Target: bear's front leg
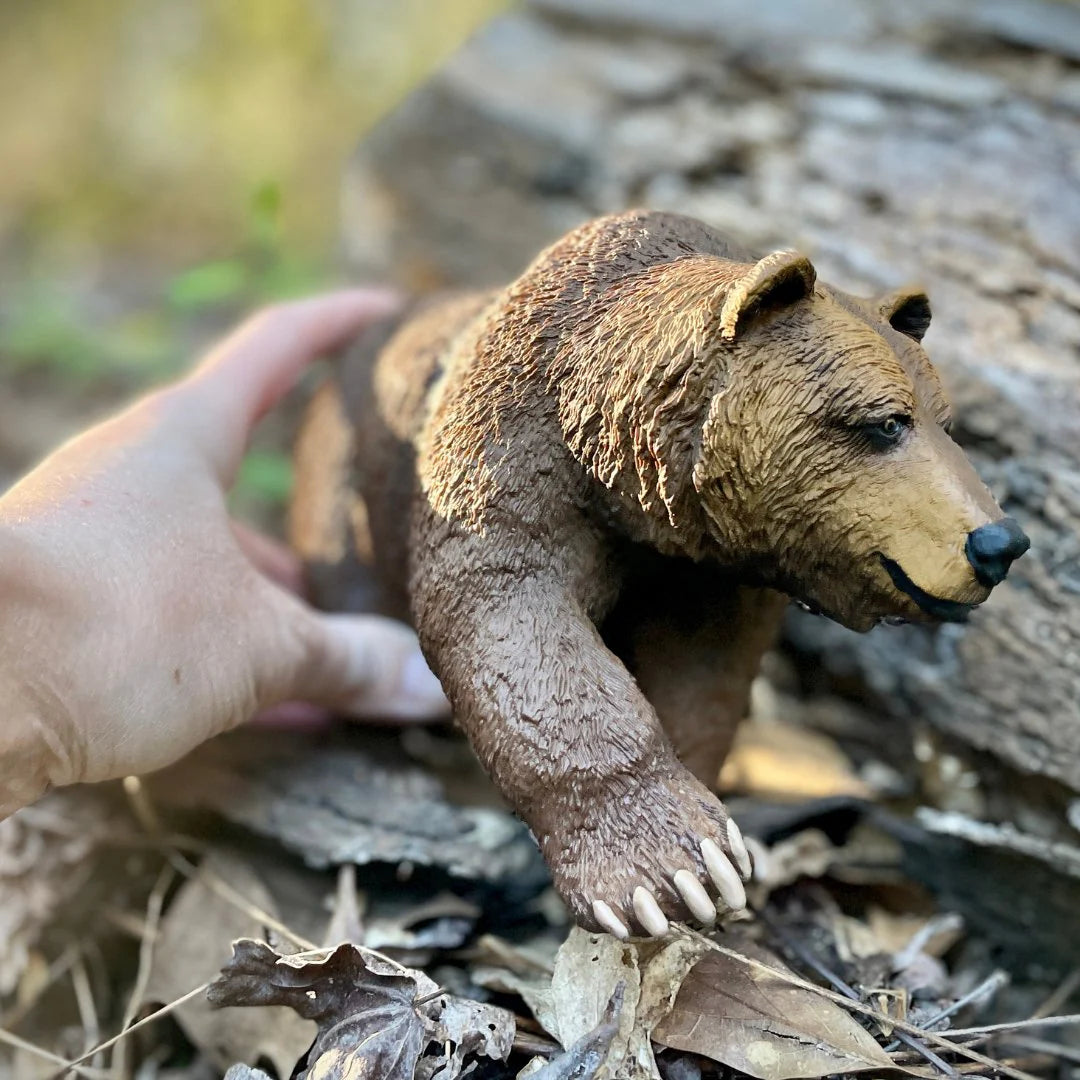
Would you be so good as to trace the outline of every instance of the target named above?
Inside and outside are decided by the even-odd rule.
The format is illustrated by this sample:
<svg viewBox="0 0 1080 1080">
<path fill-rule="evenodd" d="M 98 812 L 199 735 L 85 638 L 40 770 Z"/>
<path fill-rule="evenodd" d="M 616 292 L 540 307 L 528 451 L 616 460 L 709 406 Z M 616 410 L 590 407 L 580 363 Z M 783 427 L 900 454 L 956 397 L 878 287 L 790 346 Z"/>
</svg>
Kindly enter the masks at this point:
<svg viewBox="0 0 1080 1080">
<path fill-rule="evenodd" d="M 678 761 L 655 713 L 622 663 L 606 648 L 587 613 L 586 598 L 594 595 L 603 560 L 577 532 L 555 546 L 488 526 L 481 536 L 425 513 L 415 549 L 412 588 L 414 614 L 422 645 L 477 753 L 499 788 L 536 835 L 560 893 L 581 925 L 625 937 L 632 934 L 664 935 L 671 919 L 709 924 L 721 913 L 742 909 L 751 864 L 738 829 L 719 800 Z"/>
</svg>

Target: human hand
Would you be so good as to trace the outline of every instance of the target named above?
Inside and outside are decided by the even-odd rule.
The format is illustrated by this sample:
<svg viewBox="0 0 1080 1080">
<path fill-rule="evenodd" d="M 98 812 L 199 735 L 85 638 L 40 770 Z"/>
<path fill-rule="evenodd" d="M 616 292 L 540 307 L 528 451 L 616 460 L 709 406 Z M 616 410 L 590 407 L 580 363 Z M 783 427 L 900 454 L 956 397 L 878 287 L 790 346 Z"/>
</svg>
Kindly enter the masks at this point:
<svg viewBox="0 0 1080 1080">
<path fill-rule="evenodd" d="M 0 818 L 38 797 L 48 787 L 110 778 L 162 768 L 205 740 L 278 703 L 301 700 L 357 716 L 420 718 L 446 714 L 447 704 L 408 627 L 377 617 L 317 613 L 289 589 L 296 568 L 273 543 L 231 523 L 225 503 L 254 425 L 285 395 L 306 364 L 347 344 L 364 326 L 393 311 L 397 301 L 387 292 L 355 289 L 275 307 L 258 314 L 216 348 L 187 378 L 156 392 L 64 445 L 0 499 Z"/>
</svg>

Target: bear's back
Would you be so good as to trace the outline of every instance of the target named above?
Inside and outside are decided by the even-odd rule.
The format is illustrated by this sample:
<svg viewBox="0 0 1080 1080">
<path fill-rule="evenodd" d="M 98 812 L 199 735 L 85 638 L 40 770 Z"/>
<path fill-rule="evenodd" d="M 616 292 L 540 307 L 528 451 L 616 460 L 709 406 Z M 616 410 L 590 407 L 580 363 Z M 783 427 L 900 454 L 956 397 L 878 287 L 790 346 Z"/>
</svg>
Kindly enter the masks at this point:
<svg viewBox="0 0 1080 1080">
<path fill-rule="evenodd" d="M 709 255 L 751 265 L 758 257 L 735 242 L 699 220 L 679 214 L 638 209 L 593 220 L 572 231 L 541 253 L 509 289 L 507 301 L 514 304 L 537 299 L 573 304 L 576 300 L 589 298 L 615 282 L 651 266 L 694 255 Z"/>
</svg>

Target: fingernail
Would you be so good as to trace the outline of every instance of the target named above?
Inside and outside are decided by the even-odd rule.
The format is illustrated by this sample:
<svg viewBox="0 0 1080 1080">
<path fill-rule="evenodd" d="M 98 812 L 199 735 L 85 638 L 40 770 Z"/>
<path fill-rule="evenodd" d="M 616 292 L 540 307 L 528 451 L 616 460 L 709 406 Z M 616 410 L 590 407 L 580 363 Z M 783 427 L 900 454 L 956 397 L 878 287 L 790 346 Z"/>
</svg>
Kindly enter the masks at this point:
<svg viewBox="0 0 1080 1080">
<path fill-rule="evenodd" d="M 429 668 L 421 652 L 418 648 L 410 654 L 402 665 L 401 674 L 401 689 L 403 696 L 413 699 L 419 706 L 429 708 L 436 712 L 446 711 L 447 705 L 446 699 L 439 681 Z"/>
</svg>

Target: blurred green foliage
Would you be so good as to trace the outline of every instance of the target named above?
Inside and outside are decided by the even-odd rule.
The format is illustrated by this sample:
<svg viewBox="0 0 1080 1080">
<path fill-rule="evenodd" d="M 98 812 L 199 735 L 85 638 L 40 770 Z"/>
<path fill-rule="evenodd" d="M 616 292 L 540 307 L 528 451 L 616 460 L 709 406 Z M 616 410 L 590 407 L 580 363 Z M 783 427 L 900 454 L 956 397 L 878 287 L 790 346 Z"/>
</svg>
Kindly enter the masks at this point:
<svg viewBox="0 0 1080 1080">
<path fill-rule="evenodd" d="M 314 291 L 330 282 L 329 267 L 290 253 L 283 244 L 280 220 L 282 197 L 277 184 L 267 183 L 258 187 L 251 200 L 248 234 L 239 252 L 230 258 L 209 260 L 164 279 L 161 291 L 142 306 L 99 324 L 88 319 L 79 297 L 58 283 L 40 277 L 19 283 L 20 292 L 8 298 L 9 316 L 0 326 L 0 349 L 8 373 L 37 371 L 71 381 L 75 390 L 92 383 L 116 382 L 137 387 L 173 374 L 186 362 L 184 329 L 208 321 L 215 323 L 260 304 Z"/>
<path fill-rule="evenodd" d="M 0 391 L 17 380 L 22 391 L 85 402 L 88 413 L 175 373 L 250 307 L 327 286 L 337 275 L 338 188 L 346 159 L 366 131 L 506 0 L 185 0 L 22 0 L 0 4 Z M 289 465 L 283 449 L 263 447 L 243 467 L 237 499 L 280 503 L 288 489 Z M 24 445 L 14 468 L 49 448 Z"/>
</svg>

